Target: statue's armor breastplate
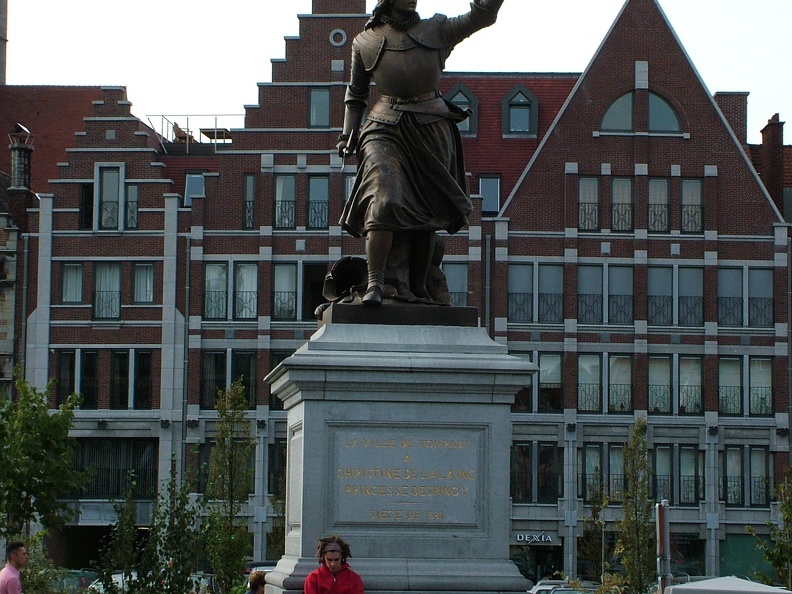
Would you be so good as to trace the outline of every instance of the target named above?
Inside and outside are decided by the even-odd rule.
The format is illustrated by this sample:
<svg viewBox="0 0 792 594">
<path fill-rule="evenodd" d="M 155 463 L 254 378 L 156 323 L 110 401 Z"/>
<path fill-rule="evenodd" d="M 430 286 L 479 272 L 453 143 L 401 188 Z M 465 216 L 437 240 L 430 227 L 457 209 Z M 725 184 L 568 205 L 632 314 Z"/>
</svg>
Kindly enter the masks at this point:
<svg viewBox="0 0 792 594">
<path fill-rule="evenodd" d="M 382 26 L 359 37 L 359 48 L 366 70 L 370 71 L 378 90 L 381 94 L 404 98 L 419 96 L 438 88 L 442 72 L 441 58 L 438 51 L 420 44 L 406 32 L 398 31 L 388 26 Z"/>
</svg>

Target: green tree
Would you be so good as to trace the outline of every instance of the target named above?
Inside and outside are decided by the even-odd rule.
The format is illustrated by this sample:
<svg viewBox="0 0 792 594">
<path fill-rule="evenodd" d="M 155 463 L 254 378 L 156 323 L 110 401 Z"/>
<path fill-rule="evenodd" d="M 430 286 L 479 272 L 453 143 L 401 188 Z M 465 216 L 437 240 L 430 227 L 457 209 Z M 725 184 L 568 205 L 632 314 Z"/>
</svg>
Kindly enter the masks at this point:
<svg viewBox="0 0 792 594">
<path fill-rule="evenodd" d="M 617 553 L 621 555 L 625 580 L 628 590 L 637 594 L 645 593 L 656 580 L 656 567 L 655 528 L 653 520 L 653 503 L 651 497 L 651 470 L 649 464 L 646 437 L 646 418 L 639 418 L 633 428 L 629 439 L 624 448 L 624 462 L 625 484 L 624 499 L 622 504 L 623 518 L 616 523 L 618 535 L 617 546 Z"/>
<path fill-rule="evenodd" d="M 198 530 L 197 526 L 198 508 L 190 499 L 190 490 L 187 481 L 180 481 L 176 468 L 175 459 L 172 458 L 168 484 L 159 496 L 152 517 L 148 532 L 148 538 L 138 566 L 138 591 L 142 594 L 183 594 L 190 591 L 193 587 L 191 576 L 195 569 L 197 552 Z"/>
<path fill-rule="evenodd" d="M 609 503 L 602 481 L 598 481 L 597 490 L 590 497 L 590 516 L 582 518 L 584 526 L 583 532 L 578 541 L 578 558 L 584 561 L 582 574 L 587 579 L 600 582 L 608 566 L 605 559 L 610 557 L 612 551 L 608 550 L 606 535 L 606 522 L 602 514 Z"/>
<path fill-rule="evenodd" d="M 242 382 L 237 380 L 226 392 L 218 392 L 217 405 L 218 418 L 214 443 L 211 449 L 207 483 L 204 498 L 204 518 L 202 529 L 205 552 L 215 573 L 217 583 L 221 594 L 228 594 L 244 572 L 250 540 L 246 519 L 239 516 L 247 502 L 253 475 L 250 463 L 255 443 L 252 434 L 251 422 L 247 417 L 247 400 Z"/>
<path fill-rule="evenodd" d="M 756 547 L 763 552 L 765 558 L 775 572 L 774 579 L 762 572 L 757 572 L 757 577 L 767 584 L 771 584 L 775 581 L 782 584 L 788 589 L 792 588 L 792 469 L 787 469 L 784 481 L 778 485 L 775 491 L 777 500 L 779 504 L 779 512 L 780 526 L 769 520 L 764 523 L 770 528 L 769 540 L 759 537 L 752 526 L 746 526 L 747 531 L 756 538 Z"/>
<path fill-rule="evenodd" d="M 88 474 L 72 468 L 76 441 L 69 434 L 73 424 L 74 410 L 78 403 L 78 395 L 72 394 L 55 412 L 49 408 L 49 393 L 55 382 L 50 380 L 45 391 L 40 392 L 23 379 L 21 370 L 18 366 L 15 370 L 16 382 L 16 398 L 0 397 L 0 483 L 3 487 L 0 491 L 0 537 L 6 538 L 12 535 L 21 535 L 24 540 L 29 540 L 32 524 L 37 523 L 45 528 L 57 528 L 63 525 L 70 512 L 68 505 L 60 498 L 76 493 L 85 483 Z"/>
<path fill-rule="evenodd" d="M 113 582 L 112 576 L 115 571 L 122 571 L 125 589 L 131 592 L 135 591 L 140 544 L 137 522 L 137 505 L 133 495 L 136 483 L 131 472 L 123 499 L 114 503 L 116 521 L 111 530 L 110 535 L 102 550 L 99 563 L 100 577 L 105 593 L 112 594 L 118 594 L 119 590 L 117 584 Z"/>
</svg>

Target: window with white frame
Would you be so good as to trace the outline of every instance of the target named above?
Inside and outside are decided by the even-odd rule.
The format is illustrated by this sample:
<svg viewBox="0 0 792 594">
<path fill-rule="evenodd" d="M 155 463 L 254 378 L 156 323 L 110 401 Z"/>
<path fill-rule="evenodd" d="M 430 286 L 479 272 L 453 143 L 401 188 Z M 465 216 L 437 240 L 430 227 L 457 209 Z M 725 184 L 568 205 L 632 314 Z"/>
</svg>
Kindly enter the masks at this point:
<svg viewBox="0 0 792 594">
<path fill-rule="evenodd" d="M 295 215 L 296 183 L 295 176 L 289 175 L 277 175 L 275 178 L 275 200 L 274 227 L 277 229 L 285 229 L 294 228 L 296 224 Z"/>
<path fill-rule="evenodd" d="M 329 127 L 330 123 L 330 90 L 326 88 L 315 88 L 310 90 L 310 112 L 309 127 Z"/>
<path fill-rule="evenodd" d="M 582 448 L 578 450 L 578 468 L 582 469 L 578 491 L 578 495 L 583 497 L 584 503 L 588 503 L 598 498 L 603 492 L 603 486 L 602 475 L 603 471 L 602 444 L 585 444 Z"/>
<path fill-rule="evenodd" d="M 586 412 L 597 413 L 601 412 L 601 359 L 600 355 L 590 354 L 580 354 L 578 357 L 578 412 Z"/>
<path fill-rule="evenodd" d="M 673 489 L 673 467 L 672 463 L 673 453 L 671 445 L 656 445 L 653 447 L 654 465 L 652 476 L 654 501 L 660 501 L 667 500 L 671 503 L 674 504 Z"/>
<path fill-rule="evenodd" d="M 608 320 L 610 324 L 632 324 L 634 319 L 633 314 L 633 268 L 625 266 L 611 266 L 608 271 L 608 286 L 609 290 L 608 303 Z"/>
<path fill-rule="evenodd" d="M 274 282 L 272 319 L 276 321 L 297 320 L 297 270 L 295 264 L 276 264 L 274 267 Z"/>
<path fill-rule="evenodd" d="M 679 452 L 679 458 L 680 492 L 679 501 L 680 505 L 697 505 L 699 501 L 704 498 L 704 452 L 699 450 L 697 446 L 689 445 L 681 445 Z"/>
<path fill-rule="evenodd" d="M 699 233 L 703 231 L 703 207 L 702 184 L 701 180 L 695 179 L 682 179 L 681 210 L 681 228 L 682 232 L 691 233 Z"/>
<path fill-rule="evenodd" d="M 580 177 L 578 184 L 578 229 L 582 231 L 597 231 L 600 227 L 599 212 L 600 208 L 599 189 L 599 179 L 595 177 Z"/>
<path fill-rule="evenodd" d="M 62 282 L 61 303 L 81 303 L 83 292 L 83 265 L 80 263 L 63 263 L 61 268 L 62 272 Z"/>
<path fill-rule="evenodd" d="M 459 91 L 450 98 L 450 102 L 456 106 L 462 111 L 466 111 L 471 107 L 469 98 L 461 91 Z M 470 133 L 470 118 L 467 118 L 457 123 L 460 133 Z"/>
<path fill-rule="evenodd" d="M 609 362 L 608 411 L 611 413 L 630 413 L 633 409 L 632 386 L 632 358 L 627 355 L 610 355 Z"/>
<path fill-rule="evenodd" d="M 603 320 L 603 291 L 602 266 L 583 265 L 578 267 L 578 322 L 585 324 L 601 324 Z"/>
<path fill-rule="evenodd" d="M 744 504 L 743 452 L 742 446 L 726 446 L 723 452 L 719 452 L 719 457 L 721 472 L 721 481 L 719 487 L 719 499 L 724 502 L 729 506 L 740 506 Z"/>
<path fill-rule="evenodd" d="M 551 413 L 563 412 L 562 379 L 562 358 L 560 354 L 552 353 L 540 353 L 539 359 L 538 412 Z"/>
<path fill-rule="evenodd" d="M 609 444 L 608 451 L 608 479 L 606 495 L 608 496 L 608 500 L 615 503 L 623 501 L 625 488 L 624 458 L 623 445 Z"/>
<path fill-rule="evenodd" d="M 136 303 L 154 303 L 154 265 L 151 263 L 135 263 L 133 266 L 133 301 Z"/>
<path fill-rule="evenodd" d="M 94 266 L 95 279 L 94 306 L 94 317 L 97 319 L 104 319 L 119 318 L 121 313 L 121 262 L 97 262 Z"/>
<path fill-rule="evenodd" d="M 326 229 L 328 226 L 329 202 L 329 178 L 325 176 L 309 176 L 309 183 L 307 223 L 307 228 L 312 229 Z"/>
<path fill-rule="evenodd" d="M 206 319 L 227 319 L 228 263 L 206 263 L 204 266 L 204 306 L 203 317 Z"/>
<path fill-rule="evenodd" d="M 522 322 L 524 323 L 533 321 L 533 268 L 532 264 L 509 264 L 508 269 L 508 320 L 512 322 Z"/>
<path fill-rule="evenodd" d="M 234 263 L 234 319 L 257 319 L 258 313 L 257 305 L 258 287 L 258 267 L 256 263 Z"/>
<path fill-rule="evenodd" d="M 647 227 L 649 232 L 662 233 L 667 233 L 670 229 L 669 188 L 668 179 L 655 178 L 649 180 L 648 187 L 648 215 Z"/>
<path fill-rule="evenodd" d="M 742 393 L 742 362 L 741 358 L 724 357 L 719 358 L 719 383 L 718 387 L 719 399 L 719 414 L 724 415 L 741 415 L 743 410 Z"/>
<path fill-rule="evenodd" d="M 647 271 L 648 275 L 647 294 L 647 320 L 649 325 L 662 326 L 669 326 L 673 324 L 673 269 L 669 267 L 663 267 L 649 266 Z"/>
<path fill-rule="evenodd" d="M 98 217 L 99 229 L 106 230 L 119 230 L 121 221 L 120 216 L 120 209 L 122 189 L 121 168 L 117 166 L 100 166 L 98 169 L 99 219 Z"/>
<path fill-rule="evenodd" d="M 489 214 L 497 214 L 500 209 L 500 176 L 487 176 L 481 175 L 479 178 L 479 192 L 482 197 L 482 213 Z"/>
<path fill-rule="evenodd" d="M 773 412 L 773 375 L 772 370 L 773 362 L 772 358 L 750 357 L 749 362 L 749 415 L 770 416 Z"/>
<path fill-rule="evenodd" d="M 612 231 L 621 232 L 627 232 L 632 231 L 634 227 L 633 216 L 633 180 L 629 178 L 613 178 L 612 183 L 611 226 Z"/>
<path fill-rule="evenodd" d="M 703 366 L 701 357 L 680 357 L 679 362 L 679 414 L 703 414 Z"/>
<path fill-rule="evenodd" d="M 773 283 L 773 269 L 748 269 L 748 325 L 752 327 L 772 327 L 774 322 L 773 295 L 774 284 Z"/>
<path fill-rule="evenodd" d="M 137 185 L 133 184 L 127 184 L 125 190 L 126 194 L 125 209 L 125 229 L 138 229 L 139 204 L 139 189 Z"/>
<path fill-rule="evenodd" d="M 563 306 L 563 273 L 564 269 L 563 265 L 551 264 L 539 264 L 538 286 L 538 321 L 546 323 L 562 323 L 564 319 Z"/>
<path fill-rule="evenodd" d="M 252 229 L 254 226 L 255 204 L 255 182 L 256 176 L 253 174 L 245 174 L 243 178 L 243 229 Z"/>
<path fill-rule="evenodd" d="M 670 414 L 672 410 L 672 389 L 671 380 L 672 360 L 670 356 L 650 356 L 648 363 L 648 412 L 651 414 Z"/>
<path fill-rule="evenodd" d="M 722 326 L 743 326 L 743 292 L 742 269 L 736 268 L 718 268 L 718 323 Z"/>
<path fill-rule="evenodd" d="M 703 268 L 693 267 L 680 267 L 678 273 L 678 325 L 683 326 L 700 327 L 704 325 L 703 314 L 704 307 L 703 290 Z"/>
</svg>

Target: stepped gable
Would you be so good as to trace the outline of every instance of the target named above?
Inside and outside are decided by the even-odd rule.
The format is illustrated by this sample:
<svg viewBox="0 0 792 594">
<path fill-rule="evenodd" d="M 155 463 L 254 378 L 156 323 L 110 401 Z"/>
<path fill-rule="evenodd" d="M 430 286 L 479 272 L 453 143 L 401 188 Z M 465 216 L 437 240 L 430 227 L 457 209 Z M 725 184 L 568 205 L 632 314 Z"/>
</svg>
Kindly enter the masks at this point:
<svg viewBox="0 0 792 594">
<path fill-rule="evenodd" d="M 610 165 L 610 176 L 636 176 L 636 165 L 645 165 L 648 176 L 704 179 L 704 228 L 717 230 L 722 235 L 766 235 L 772 233 L 772 223 L 781 219 L 736 136 L 732 131 L 688 56 L 656 0 L 627 0 L 616 20 L 523 174 L 523 179 L 504 205 L 503 214 L 511 218 L 513 230 L 539 227 L 558 231 L 576 227 L 577 183 L 567 183 L 578 175 L 601 176 L 603 164 Z M 603 116 L 616 99 L 635 90 L 634 126 L 632 132 L 600 133 Z M 682 134 L 648 134 L 648 93 L 659 95 L 676 112 Z M 559 196 L 564 196 L 566 208 L 559 208 Z M 608 199 L 607 187 L 602 189 L 602 198 Z M 672 166 L 679 166 L 679 173 L 671 174 Z M 642 200 L 636 191 L 636 205 Z"/>
<path fill-rule="evenodd" d="M 83 117 L 92 113 L 92 101 L 102 99 L 102 89 L 98 86 L 0 86 L 0 136 L 7 146 L 7 135 L 16 123 L 21 123 L 35 135 L 31 169 L 31 185 L 34 192 L 47 192 L 48 180 L 59 177 L 57 163 L 66 160 L 65 149 L 74 145 L 74 133 L 84 129 Z M 0 153 L 0 171 L 11 173 L 11 152 L 3 149 Z"/>
</svg>

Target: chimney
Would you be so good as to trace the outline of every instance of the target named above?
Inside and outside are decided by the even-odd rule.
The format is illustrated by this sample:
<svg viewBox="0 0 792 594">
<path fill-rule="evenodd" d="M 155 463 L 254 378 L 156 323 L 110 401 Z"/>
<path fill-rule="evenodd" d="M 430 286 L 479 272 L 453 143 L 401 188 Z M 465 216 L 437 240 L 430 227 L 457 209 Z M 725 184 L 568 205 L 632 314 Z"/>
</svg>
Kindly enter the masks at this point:
<svg viewBox="0 0 792 594">
<path fill-rule="evenodd" d="M 761 178 L 766 188 L 779 210 L 787 220 L 792 213 L 785 213 L 783 196 L 784 190 L 784 156 L 783 133 L 784 122 L 781 122 L 777 112 L 768 122 L 761 132 L 762 137 L 761 152 Z"/>
<path fill-rule="evenodd" d="M 6 85 L 6 57 L 7 35 L 7 8 L 8 0 L 0 0 L 0 85 Z"/>
<path fill-rule="evenodd" d="M 734 132 L 741 145 L 745 146 L 747 143 L 747 106 L 749 93 L 745 92 L 720 92 L 715 94 L 714 98 L 726 120 Z"/>
<path fill-rule="evenodd" d="M 31 190 L 31 154 L 34 148 L 33 143 L 34 136 L 26 127 L 21 124 L 17 123 L 8 135 L 10 142 L 9 148 L 11 151 L 11 189 Z"/>
</svg>

